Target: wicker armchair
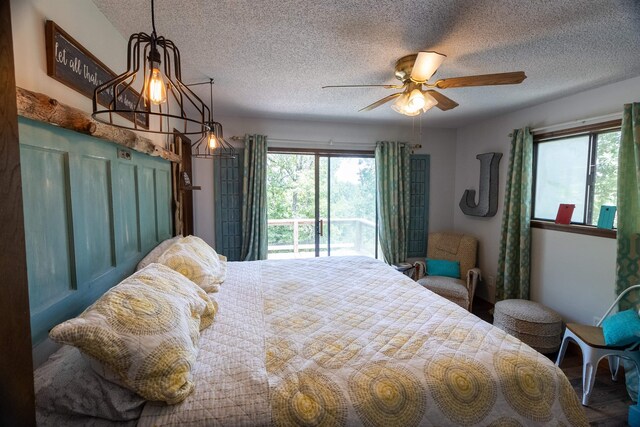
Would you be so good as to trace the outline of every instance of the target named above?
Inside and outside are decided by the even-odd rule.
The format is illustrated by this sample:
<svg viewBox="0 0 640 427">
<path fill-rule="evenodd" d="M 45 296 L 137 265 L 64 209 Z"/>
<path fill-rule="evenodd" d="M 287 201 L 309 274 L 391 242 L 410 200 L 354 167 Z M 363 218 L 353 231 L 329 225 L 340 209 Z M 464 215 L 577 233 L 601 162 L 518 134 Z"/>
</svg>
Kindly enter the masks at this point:
<svg viewBox="0 0 640 427">
<path fill-rule="evenodd" d="M 424 287 L 470 311 L 472 307 L 473 299 L 478 281 L 481 277 L 481 272 L 476 266 L 476 259 L 478 242 L 476 238 L 468 235 L 452 233 L 430 233 L 428 239 L 427 258 L 454 261 L 460 261 L 461 278 L 456 278 L 428 275 L 424 262 L 419 261 L 414 264 L 415 268 L 414 279 Z"/>
</svg>

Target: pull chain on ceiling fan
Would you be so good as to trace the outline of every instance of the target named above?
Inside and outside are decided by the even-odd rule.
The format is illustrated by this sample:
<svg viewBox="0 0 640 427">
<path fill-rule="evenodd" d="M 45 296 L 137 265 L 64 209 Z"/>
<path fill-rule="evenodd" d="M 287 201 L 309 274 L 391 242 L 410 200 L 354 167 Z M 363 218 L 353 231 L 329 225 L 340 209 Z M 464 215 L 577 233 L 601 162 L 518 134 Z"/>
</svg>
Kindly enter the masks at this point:
<svg viewBox="0 0 640 427">
<path fill-rule="evenodd" d="M 403 89 L 403 91 L 389 95 L 363 108 L 358 111 L 369 111 L 395 99 L 395 101 L 391 107 L 394 111 L 407 116 L 415 116 L 427 111 L 435 106 L 444 111 L 456 108 L 459 104 L 434 89 L 444 89 L 451 88 L 495 85 L 518 84 L 527 78 L 523 71 L 460 77 L 454 78 L 440 79 L 432 83 L 428 83 L 445 59 L 445 55 L 430 51 L 422 51 L 416 54 L 404 56 L 397 61 L 395 67 L 395 77 L 403 83 L 399 85 L 351 85 L 325 86 L 321 88 L 348 88 L 381 87 L 388 89 Z"/>
</svg>

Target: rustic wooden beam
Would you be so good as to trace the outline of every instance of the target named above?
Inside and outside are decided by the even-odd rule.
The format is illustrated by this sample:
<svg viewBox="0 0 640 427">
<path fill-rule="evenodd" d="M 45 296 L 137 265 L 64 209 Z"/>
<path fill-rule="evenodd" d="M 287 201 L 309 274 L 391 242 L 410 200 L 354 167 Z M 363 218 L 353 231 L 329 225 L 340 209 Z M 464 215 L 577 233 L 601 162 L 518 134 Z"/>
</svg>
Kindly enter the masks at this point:
<svg viewBox="0 0 640 427">
<path fill-rule="evenodd" d="M 53 124 L 63 128 L 82 133 L 98 138 L 106 140 L 133 150 L 179 163 L 181 159 L 177 154 L 156 145 L 149 139 L 129 130 L 120 128 L 99 122 L 93 119 L 90 114 L 73 107 L 64 104 L 44 94 L 17 87 L 17 107 L 19 115 L 31 119 Z"/>
</svg>

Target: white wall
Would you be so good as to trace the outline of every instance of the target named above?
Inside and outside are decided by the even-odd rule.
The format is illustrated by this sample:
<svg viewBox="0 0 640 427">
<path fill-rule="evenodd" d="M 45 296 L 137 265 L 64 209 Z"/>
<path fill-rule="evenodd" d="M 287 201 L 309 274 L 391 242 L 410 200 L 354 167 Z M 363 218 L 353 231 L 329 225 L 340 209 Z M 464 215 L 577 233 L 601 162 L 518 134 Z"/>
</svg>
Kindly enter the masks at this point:
<svg viewBox="0 0 640 427">
<path fill-rule="evenodd" d="M 531 300 L 540 302 L 562 314 L 565 321 L 575 321 L 593 325 L 593 317 L 602 315 L 615 298 L 615 287 L 614 283 L 616 254 L 616 240 L 550 230 L 532 229 Z"/>
<path fill-rule="evenodd" d="M 79 109 L 88 113 L 92 113 L 92 100 L 47 75 L 45 43 L 45 20 L 52 20 L 112 70 L 118 74 L 126 70 L 127 41 L 104 16 L 91 0 L 11 0 L 11 9 L 16 85 L 32 91 L 43 93 L 63 103 Z M 153 134 L 144 134 L 158 145 L 164 145 L 166 137 Z M 120 122 L 126 122 L 125 118 L 115 117 Z"/>
<path fill-rule="evenodd" d="M 242 137 L 245 133 L 254 134 L 263 134 L 275 139 L 293 139 L 313 141 L 336 141 L 332 147 L 336 149 L 372 150 L 377 140 L 396 140 L 414 143 L 418 142 L 411 129 L 411 123 L 408 119 L 406 126 L 396 126 L 369 124 L 355 124 L 312 121 L 276 120 L 220 117 L 219 121 L 223 124 L 226 138 L 236 135 Z M 430 188 L 430 203 L 429 228 L 434 231 L 452 229 L 453 225 L 452 214 L 454 182 L 455 140 L 456 131 L 448 129 L 424 129 L 421 141 L 422 148 L 415 153 L 431 155 Z M 194 185 L 201 185 L 203 190 L 194 192 L 195 233 L 211 244 L 214 244 L 213 193 L 213 164 L 211 160 L 194 159 Z M 329 145 L 296 144 L 301 148 L 325 148 Z M 290 147 L 295 144 L 271 143 L 273 147 Z M 368 147 L 360 143 L 369 143 Z"/>
<path fill-rule="evenodd" d="M 535 106 L 520 110 L 472 125 L 458 129 L 456 146 L 454 212 L 454 227 L 457 231 L 471 233 L 480 239 L 479 262 L 486 278 L 490 276 L 495 277 L 497 269 L 501 221 L 503 206 L 505 176 L 508 163 L 510 140 L 508 135 L 513 129 L 528 126 L 534 128 L 620 112 L 624 103 L 640 100 L 640 76 Z M 579 236 L 544 230 L 534 230 L 533 241 L 531 299 L 555 308 L 568 319 L 591 323 L 593 315 L 603 312 L 614 298 L 615 240 L 586 236 Z M 504 153 L 500 165 L 500 189 L 498 213 L 492 218 L 465 217 L 457 205 L 465 189 L 477 189 L 480 164 L 474 157 L 478 154 L 492 151 Z M 478 295 L 493 302 L 495 289 L 481 286 Z M 577 294 L 584 294 L 587 301 L 576 298 Z"/>
</svg>

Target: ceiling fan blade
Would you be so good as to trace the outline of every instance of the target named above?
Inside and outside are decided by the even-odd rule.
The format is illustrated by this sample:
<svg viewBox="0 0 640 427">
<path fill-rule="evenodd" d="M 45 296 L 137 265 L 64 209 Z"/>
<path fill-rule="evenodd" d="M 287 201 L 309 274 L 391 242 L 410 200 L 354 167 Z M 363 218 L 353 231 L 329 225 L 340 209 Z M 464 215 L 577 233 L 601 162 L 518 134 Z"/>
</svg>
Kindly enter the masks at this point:
<svg viewBox="0 0 640 427">
<path fill-rule="evenodd" d="M 388 89 L 400 89 L 404 88 L 404 85 L 392 85 L 386 84 L 388 85 L 335 85 L 323 86 L 322 89 L 331 88 L 355 88 L 376 87 L 382 87 Z"/>
<path fill-rule="evenodd" d="M 417 54 L 411 73 L 410 78 L 416 82 L 425 82 L 430 79 L 442 63 L 447 56 L 431 51 L 426 52 L 422 51 Z"/>
<path fill-rule="evenodd" d="M 359 112 L 368 111 L 369 111 L 378 107 L 388 102 L 401 95 L 402 95 L 402 92 L 398 92 L 385 97 L 363 108 L 359 110 Z"/>
<path fill-rule="evenodd" d="M 432 97 L 436 99 L 438 103 L 436 107 L 444 111 L 452 109 L 460 105 L 454 101 L 446 96 L 434 90 L 427 90 L 426 93 L 429 93 Z"/>
<path fill-rule="evenodd" d="M 487 85 L 494 85 L 517 84 L 521 83 L 527 77 L 523 71 L 519 71 L 517 72 L 501 73 L 451 78 L 438 80 L 432 87 L 436 87 L 441 89 L 457 87 L 484 86 Z"/>
</svg>

